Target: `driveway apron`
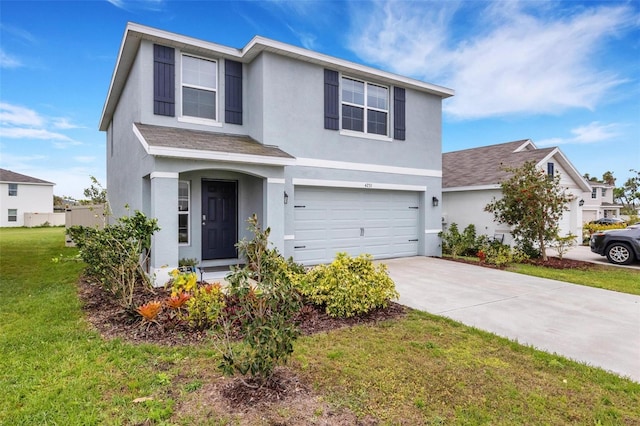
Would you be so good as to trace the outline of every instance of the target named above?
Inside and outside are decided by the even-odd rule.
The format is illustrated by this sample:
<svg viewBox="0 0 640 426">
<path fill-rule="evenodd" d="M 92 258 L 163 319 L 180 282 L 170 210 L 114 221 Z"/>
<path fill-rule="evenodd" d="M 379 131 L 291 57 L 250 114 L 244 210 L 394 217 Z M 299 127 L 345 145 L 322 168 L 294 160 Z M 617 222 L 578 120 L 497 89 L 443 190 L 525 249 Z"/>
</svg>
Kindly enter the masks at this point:
<svg viewBox="0 0 640 426">
<path fill-rule="evenodd" d="M 447 317 L 545 351 L 559 354 L 578 361 L 605 369 L 640 382 L 640 296 L 621 293 L 503 271 L 428 257 L 413 257 L 384 260 L 400 295 L 400 303 L 416 309 Z"/>
</svg>

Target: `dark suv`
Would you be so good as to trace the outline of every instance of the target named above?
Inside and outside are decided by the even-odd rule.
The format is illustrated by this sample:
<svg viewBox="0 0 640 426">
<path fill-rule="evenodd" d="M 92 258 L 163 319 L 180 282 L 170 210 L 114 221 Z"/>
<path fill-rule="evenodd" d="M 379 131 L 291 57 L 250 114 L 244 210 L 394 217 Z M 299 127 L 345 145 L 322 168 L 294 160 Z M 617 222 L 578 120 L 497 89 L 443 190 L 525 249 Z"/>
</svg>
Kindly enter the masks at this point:
<svg viewBox="0 0 640 426">
<path fill-rule="evenodd" d="M 628 265 L 636 260 L 640 260 L 640 225 L 633 225 L 623 229 L 619 229 L 595 232 L 591 237 L 590 242 L 591 251 L 607 257 L 609 262 L 615 264 Z"/>
</svg>

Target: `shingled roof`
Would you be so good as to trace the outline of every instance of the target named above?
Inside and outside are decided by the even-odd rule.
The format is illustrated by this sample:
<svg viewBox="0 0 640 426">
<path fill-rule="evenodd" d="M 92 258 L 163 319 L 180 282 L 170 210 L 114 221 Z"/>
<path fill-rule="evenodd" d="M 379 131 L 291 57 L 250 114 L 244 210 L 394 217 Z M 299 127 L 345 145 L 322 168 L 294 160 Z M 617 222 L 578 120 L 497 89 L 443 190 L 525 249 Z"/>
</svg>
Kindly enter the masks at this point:
<svg viewBox="0 0 640 426">
<path fill-rule="evenodd" d="M 18 173 L 8 170 L 0 168 L 0 182 L 13 183 L 35 184 L 50 185 L 55 185 L 54 183 L 39 179 L 29 176 Z"/>
<path fill-rule="evenodd" d="M 505 143 L 451 152 L 443 153 L 443 188 L 453 188 L 479 186 L 497 185 L 504 179 L 509 177 L 508 173 L 503 170 L 504 167 L 520 167 L 529 160 L 538 163 L 555 151 L 556 147 L 537 149 L 530 140 L 520 140 Z"/>
<path fill-rule="evenodd" d="M 277 147 L 264 145 L 246 135 L 238 135 L 151 125 L 135 123 L 135 127 L 142 138 L 146 150 L 153 155 L 159 155 L 198 158 L 208 158 L 224 160 L 224 156 L 236 155 L 240 158 L 255 158 L 260 157 L 274 161 L 283 160 L 295 160 L 292 156 Z M 202 154 L 209 152 L 209 156 Z"/>
</svg>

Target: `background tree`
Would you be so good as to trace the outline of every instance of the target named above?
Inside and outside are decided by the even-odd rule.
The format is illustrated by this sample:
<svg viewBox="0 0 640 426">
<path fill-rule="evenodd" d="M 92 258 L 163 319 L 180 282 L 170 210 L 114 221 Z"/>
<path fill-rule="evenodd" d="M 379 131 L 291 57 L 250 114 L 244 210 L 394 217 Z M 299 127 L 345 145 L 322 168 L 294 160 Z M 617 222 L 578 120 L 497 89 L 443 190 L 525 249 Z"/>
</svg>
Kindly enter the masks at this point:
<svg viewBox="0 0 640 426">
<path fill-rule="evenodd" d="M 627 180 L 622 186 L 614 189 L 614 201 L 621 203 L 623 205 L 622 214 L 636 214 L 636 209 L 639 204 L 640 206 L 640 172 L 630 168 L 630 171 L 636 175 Z"/>
<path fill-rule="evenodd" d="M 510 225 L 512 229 L 512 235 L 522 244 L 532 244 L 538 246 L 544 261 L 548 260 L 545 247 L 558 236 L 559 222 L 570 198 L 566 194 L 560 183 L 560 174 L 551 176 L 536 167 L 534 162 L 528 162 L 519 168 L 505 168 L 504 170 L 512 174 L 510 178 L 501 181 L 502 199 L 494 199 L 485 207 L 485 211 L 491 212 L 497 222 Z"/>
<path fill-rule="evenodd" d="M 84 189 L 84 196 L 88 199 L 81 201 L 82 204 L 107 204 L 107 191 L 102 186 L 99 182 L 94 176 L 90 176 L 92 184 L 89 188 Z"/>
<path fill-rule="evenodd" d="M 603 183 L 605 183 L 611 186 L 615 186 L 615 183 L 616 179 L 611 171 L 608 171 L 603 174 L 602 179 Z"/>
</svg>

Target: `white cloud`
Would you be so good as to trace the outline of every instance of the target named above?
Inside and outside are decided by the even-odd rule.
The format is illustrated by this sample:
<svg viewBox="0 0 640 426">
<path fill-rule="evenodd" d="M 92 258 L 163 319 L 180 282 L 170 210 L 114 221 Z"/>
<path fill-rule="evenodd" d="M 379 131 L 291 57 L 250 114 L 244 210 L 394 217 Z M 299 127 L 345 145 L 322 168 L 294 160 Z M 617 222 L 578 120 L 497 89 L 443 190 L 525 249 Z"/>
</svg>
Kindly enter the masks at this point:
<svg viewBox="0 0 640 426">
<path fill-rule="evenodd" d="M 8 54 L 2 49 L 0 49 L 0 68 L 7 69 L 18 68 L 23 66 L 22 62 L 18 59 Z"/>
<path fill-rule="evenodd" d="M 153 11 L 161 11 L 163 8 L 166 0 L 107 0 L 109 3 L 118 8 L 129 12 L 134 10 Z"/>
<path fill-rule="evenodd" d="M 81 145 L 81 143 L 62 133 L 57 131 L 50 131 L 49 126 L 55 129 L 64 130 L 80 127 L 70 123 L 69 119 L 63 118 L 55 118 L 53 119 L 43 116 L 33 109 L 2 102 L 0 105 L 0 137 L 10 139 L 44 140 L 50 141 L 55 148 L 64 149 L 70 146 Z"/>
<path fill-rule="evenodd" d="M 638 24 L 635 10 L 624 5 L 604 6 L 578 10 L 570 15 L 553 14 L 552 3 L 502 2 L 498 5 L 481 3 L 465 3 L 464 17 L 457 3 L 404 3 L 388 2 L 374 5 L 374 9 L 365 22 L 360 22 L 362 15 L 353 18 L 356 26 L 351 39 L 351 49 L 365 60 L 399 73 L 412 76 L 455 89 L 457 94 L 445 103 L 445 111 L 455 118 L 469 119 L 527 113 L 558 113 L 570 108 L 594 109 L 611 89 L 626 81 L 613 70 L 602 69 L 596 63 L 605 41 L 627 27 Z"/>
<path fill-rule="evenodd" d="M 93 156 L 74 156 L 73 158 L 76 162 L 83 163 L 91 163 L 95 161 L 97 157 Z"/>
<path fill-rule="evenodd" d="M 592 122 L 586 125 L 577 127 L 569 131 L 574 136 L 565 138 L 556 137 L 535 142 L 537 146 L 553 146 L 571 144 L 588 144 L 608 141 L 617 137 L 621 134 L 618 130 L 621 126 L 616 123 L 606 124 L 602 124 L 598 122 Z"/>
<path fill-rule="evenodd" d="M 30 109 L 2 102 L 0 102 L 0 122 L 2 125 L 31 126 L 42 126 L 44 123 L 44 119 L 36 112 Z"/>
</svg>

